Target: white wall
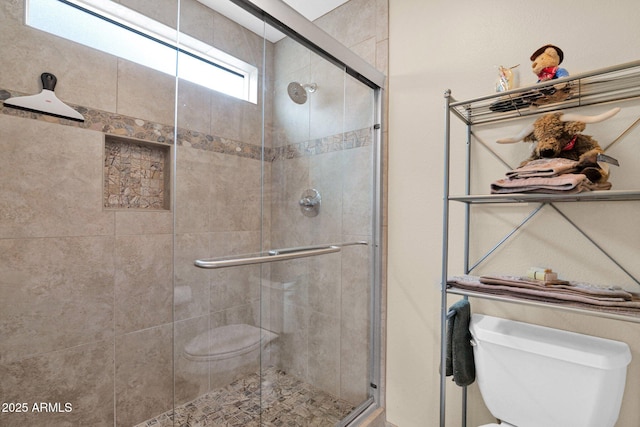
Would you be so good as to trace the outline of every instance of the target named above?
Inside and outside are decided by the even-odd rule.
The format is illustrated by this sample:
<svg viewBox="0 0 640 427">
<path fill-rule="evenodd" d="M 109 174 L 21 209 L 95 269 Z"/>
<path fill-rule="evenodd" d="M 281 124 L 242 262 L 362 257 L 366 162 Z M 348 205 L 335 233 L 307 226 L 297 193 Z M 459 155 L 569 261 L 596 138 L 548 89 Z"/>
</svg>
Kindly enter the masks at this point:
<svg viewBox="0 0 640 427">
<path fill-rule="evenodd" d="M 521 85 L 535 84 L 535 77 L 530 71 L 529 55 L 547 42 L 560 46 L 565 52 L 564 67 L 574 74 L 639 59 L 640 53 L 640 3 L 635 0 L 604 2 L 593 0 L 452 2 L 444 0 L 390 0 L 389 141 L 389 191 L 387 419 L 400 427 L 438 426 L 439 398 L 439 287 L 441 260 L 444 91 L 449 87 L 458 100 L 492 93 L 499 65 L 510 66 L 518 63 Z M 636 427 L 640 418 L 640 408 L 637 404 L 640 387 L 634 379 L 640 374 L 640 325 L 553 311 L 472 300 L 472 310 L 625 341 L 630 344 L 634 360 L 630 366 L 618 427 Z M 627 286 L 629 280 L 613 271 L 598 253 L 590 250 L 583 254 L 580 238 L 570 237 L 574 250 L 572 262 L 586 258 L 592 269 L 600 267 Z M 474 385 L 470 391 L 470 427 L 493 421 L 482 403 Z M 638 247 L 618 232 L 605 241 L 615 253 L 627 248 L 626 262 L 632 262 Z M 460 425 L 457 386 L 449 389 L 448 426 Z M 604 221 L 615 210 L 601 205 L 593 205 L 602 215 L 591 216 L 592 221 Z M 638 216 L 638 207 L 620 206 L 622 220 Z M 499 178 L 503 171 L 490 163 L 487 173 Z M 627 144 L 630 148 L 640 137 L 640 131 L 636 129 Z M 631 166 L 614 171 L 623 183 L 622 174 L 631 173 Z M 605 135 L 595 124 L 587 133 Z M 564 274 L 579 275 L 573 263 Z M 552 221 L 554 229 L 561 228 L 555 218 L 544 218 Z M 523 260 L 527 266 L 540 258 Z M 568 211 L 580 217 L 574 206 Z M 631 221 L 631 230 L 638 227 Z M 454 229 L 453 238 L 460 236 Z"/>
</svg>

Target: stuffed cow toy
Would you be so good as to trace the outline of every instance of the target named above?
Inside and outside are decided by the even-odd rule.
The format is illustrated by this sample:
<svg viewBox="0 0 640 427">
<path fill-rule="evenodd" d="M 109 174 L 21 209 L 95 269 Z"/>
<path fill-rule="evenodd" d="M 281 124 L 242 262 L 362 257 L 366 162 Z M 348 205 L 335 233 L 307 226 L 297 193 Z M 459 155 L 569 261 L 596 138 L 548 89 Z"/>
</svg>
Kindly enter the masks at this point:
<svg viewBox="0 0 640 427">
<path fill-rule="evenodd" d="M 599 115 L 593 116 L 557 112 L 543 115 L 532 124 L 526 127 L 514 137 L 499 139 L 497 143 L 513 143 L 522 141 L 535 143 L 531 156 L 520 164 L 520 168 L 532 160 L 547 158 L 563 158 L 578 161 L 578 172 L 586 175 L 589 180 L 595 183 L 602 183 L 607 181 L 609 176 L 608 168 L 601 167 L 598 162 L 598 154 L 605 154 L 599 143 L 590 136 L 581 134 L 587 124 L 601 122 L 620 112 L 620 108 L 615 108 Z"/>
</svg>

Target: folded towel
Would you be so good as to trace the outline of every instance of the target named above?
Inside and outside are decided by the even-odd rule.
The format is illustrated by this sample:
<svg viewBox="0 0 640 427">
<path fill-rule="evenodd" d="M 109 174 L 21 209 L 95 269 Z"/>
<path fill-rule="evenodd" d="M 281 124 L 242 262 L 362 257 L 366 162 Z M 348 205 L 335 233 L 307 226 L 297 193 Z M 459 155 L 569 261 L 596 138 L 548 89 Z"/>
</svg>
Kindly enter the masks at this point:
<svg viewBox="0 0 640 427">
<path fill-rule="evenodd" d="M 456 384 L 460 386 L 467 386 L 471 384 L 475 381 L 475 367 L 473 353 L 473 349 L 471 345 L 471 334 L 469 330 L 469 326 L 471 314 L 470 305 L 467 299 L 463 299 L 452 305 L 448 310 L 454 314 L 448 319 L 447 331 L 446 376 L 452 376 Z"/>
<path fill-rule="evenodd" d="M 583 174 L 562 174 L 562 175 L 550 177 L 536 177 L 507 179 L 500 179 L 491 184 L 491 193 L 496 194 L 525 193 L 567 194 L 571 194 L 585 191 L 600 190 L 607 190 L 611 188 L 611 183 L 607 182 L 601 183 L 593 183 Z"/>
<path fill-rule="evenodd" d="M 577 169 L 578 162 L 573 160 L 562 158 L 545 158 L 530 161 L 526 164 L 520 167 L 507 172 L 506 175 L 509 178 L 522 178 L 538 176 L 539 177 L 544 177 L 560 175 L 575 172 Z"/>
<path fill-rule="evenodd" d="M 480 276 L 480 282 L 486 284 L 511 286 L 519 288 L 523 288 L 540 290 L 558 293 L 579 295 L 601 301 L 631 301 L 633 297 L 631 293 L 619 288 L 608 288 L 600 287 L 590 284 L 560 280 L 550 281 L 542 281 L 525 277 L 502 275 L 504 276 L 490 276 Z"/>
<path fill-rule="evenodd" d="M 463 276 L 455 276 L 448 279 L 447 286 L 487 294 L 505 296 L 516 299 L 540 301 L 578 307 L 587 308 L 598 311 L 620 313 L 640 317 L 640 295 L 620 289 L 612 288 L 605 288 L 581 282 L 569 281 L 569 285 L 551 285 L 525 278 L 516 278 L 512 276 L 502 276 L 498 280 L 497 276 L 485 276 L 481 277 L 467 275 Z"/>
</svg>

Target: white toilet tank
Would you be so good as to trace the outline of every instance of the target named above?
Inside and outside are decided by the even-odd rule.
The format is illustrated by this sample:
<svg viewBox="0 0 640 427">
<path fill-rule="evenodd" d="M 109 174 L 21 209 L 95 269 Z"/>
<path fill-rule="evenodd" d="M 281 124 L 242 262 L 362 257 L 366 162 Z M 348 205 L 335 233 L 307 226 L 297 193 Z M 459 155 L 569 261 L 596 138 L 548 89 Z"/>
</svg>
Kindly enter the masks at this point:
<svg viewBox="0 0 640 427">
<path fill-rule="evenodd" d="M 492 415 L 506 423 L 519 427 L 613 427 L 618 417 L 625 385 L 627 366 L 631 360 L 631 353 L 626 343 L 478 314 L 472 314 L 470 329 L 474 342 L 474 354 L 478 385 L 486 405 Z"/>
</svg>

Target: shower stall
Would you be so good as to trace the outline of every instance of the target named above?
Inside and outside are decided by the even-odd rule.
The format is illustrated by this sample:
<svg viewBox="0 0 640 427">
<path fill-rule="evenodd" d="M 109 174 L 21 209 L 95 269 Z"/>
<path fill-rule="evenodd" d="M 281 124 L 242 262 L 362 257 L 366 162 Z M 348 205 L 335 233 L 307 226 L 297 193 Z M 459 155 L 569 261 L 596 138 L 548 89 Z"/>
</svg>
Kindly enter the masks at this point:
<svg viewBox="0 0 640 427">
<path fill-rule="evenodd" d="M 45 71 L 57 75 L 56 96 L 83 115 L 83 122 L 3 105 L 0 115 L 0 391 L 2 426 L 312 426 L 355 425 L 381 405 L 381 345 L 382 74 L 321 29 L 322 25 L 350 39 L 340 28 L 354 25 L 347 4 L 341 14 L 323 16 L 316 26 L 279 0 L 168 0 L 161 3 L 136 0 L 14 0 L 0 4 L 1 37 L 0 100 L 40 92 L 39 75 Z M 121 37 L 102 24 L 129 31 L 121 45 L 133 46 L 138 35 L 172 52 L 168 70 L 143 61 L 158 57 L 152 47 L 135 47 L 133 56 L 111 50 Z M 378 14 L 378 1 L 358 1 L 358 13 Z M 109 40 L 104 48 L 82 38 L 87 34 Z M 72 34 L 57 33 L 55 26 L 80 29 Z M 76 12 L 101 21 L 83 24 Z M 36 16 L 41 7 L 45 18 L 40 25 Z M 72 16 L 74 26 L 64 25 L 65 16 Z"/>
</svg>

